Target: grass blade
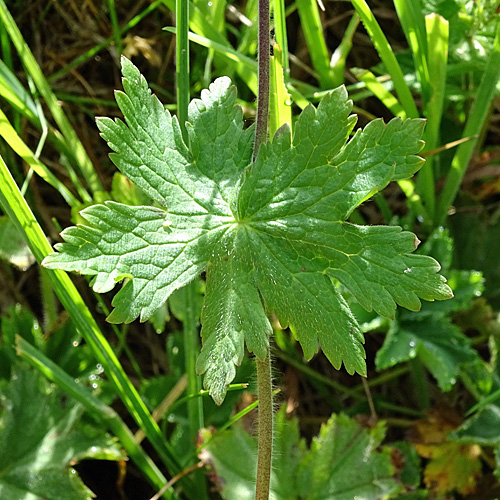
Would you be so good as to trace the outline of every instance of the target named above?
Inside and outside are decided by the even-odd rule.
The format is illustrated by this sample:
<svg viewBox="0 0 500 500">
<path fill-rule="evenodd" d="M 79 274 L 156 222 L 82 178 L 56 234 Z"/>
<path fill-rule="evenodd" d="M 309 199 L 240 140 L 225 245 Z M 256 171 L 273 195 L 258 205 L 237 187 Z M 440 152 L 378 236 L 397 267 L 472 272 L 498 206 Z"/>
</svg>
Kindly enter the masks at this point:
<svg viewBox="0 0 500 500">
<path fill-rule="evenodd" d="M 5 114 L 0 109 L 0 135 L 9 145 L 41 178 L 54 187 L 71 207 L 78 205 L 79 202 L 66 187 L 43 163 L 39 161 L 13 128 Z"/>
<path fill-rule="evenodd" d="M 284 68 L 282 64 L 283 53 L 276 43 L 273 48 L 273 56 L 271 56 L 270 73 L 270 93 L 269 116 L 269 132 L 270 138 L 273 138 L 276 132 L 283 124 L 288 123 L 291 128 L 292 124 L 291 103 L 291 97 L 287 90 L 284 81 Z"/>
<path fill-rule="evenodd" d="M 159 469 L 136 441 L 133 434 L 116 412 L 110 407 L 104 404 L 87 389 L 78 384 L 56 364 L 37 349 L 21 337 L 16 335 L 16 349 L 18 354 L 40 372 L 48 379 L 53 382 L 67 394 L 75 399 L 86 408 L 89 414 L 105 424 L 108 429 L 117 437 L 129 456 L 153 486 L 158 489 L 162 488 L 167 481 Z M 163 497 L 167 499 L 177 498 L 169 491 Z"/>
<path fill-rule="evenodd" d="M 121 28 L 118 33 L 114 33 L 102 42 L 76 58 L 70 63 L 63 68 L 51 75 L 48 79 L 49 82 L 53 82 L 80 65 L 92 58 L 102 50 L 111 44 L 117 37 L 122 35 L 135 26 L 160 5 L 166 2 L 164 0 L 155 0 L 142 11 Z M 172 12 L 174 9 L 172 5 Z"/>
<path fill-rule="evenodd" d="M 257 95 L 257 77 L 256 73 L 257 69 L 257 62 L 254 60 L 240 53 L 231 47 L 225 45 L 214 41 L 208 38 L 189 31 L 189 40 L 200 45 L 208 48 L 212 48 L 218 53 L 225 57 L 230 61 L 238 63 L 237 68 L 238 74 L 242 75 L 245 83 L 254 94 Z M 176 29 L 172 27 L 165 27 L 164 30 L 172 33 L 176 33 Z"/>
<path fill-rule="evenodd" d="M 332 68 L 330 66 L 330 59 L 324 36 L 317 2 L 314 0 L 297 0 L 296 3 L 301 22 L 302 27 L 313 66 L 318 75 L 320 87 L 324 89 L 331 88 L 335 86 L 334 82 L 335 80 Z"/>
<path fill-rule="evenodd" d="M 448 56 L 449 23 L 443 18 L 435 13 L 426 17 L 427 46 L 432 48 L 428 55 L 428 63 L 429 73 L 433 75 L 429 82 L 429 99 L 425 106 L 424 113 L 428 121 L 426 127 L 423 138 L 426 144 L 424 152 L 434 150 L 440 143 L 440 129 L 445 95 L 446 81 L 446 72 Z M 428 156 L 425 164 L 420 171 L 417 178 L 416 188 L 431 218 L 427 223 L 432 223 L 435 212 L 435 182 L 434 167 L 436 163 L 434 156 Z"/>
<path fill-rule="evenodd" d="M 32 78 L 62 133 L 67 143 L 69 148 L 73 153 L 73 157 L 83 176 L 86 180 L 93 193 L 104 190 L 89 158 L 83 146 L 63 111 L 57 100 L 31 51 L 23 38 L 21 33 L 6 6 L 4 0 L 0 0 L 0 20 L 4 25 L 20 57 L 27 72 Z M 92 201 L 91 197 L 84 201 Z"/>
<path fill-rule="evenodd" d="M 85 340 L 92 350 L 96 358 L 101 364 L 120 398 L 131 415 L 144 432 L 164 463 L 172 474 L 179 472 L 180 466 L 175 454 L 158 426 L 151 416 L 144 403 L 124 371 L 111 347 L 100 330 L 76 288 L 66 273 L 57 269 L 46 273 L 56 294 Z M 5 213 L 9 216 L 26 240 L 36 260 L 40 263 L 52 250 L 42 230 L 21 194 L 4 161 L 0 156 L 0 204 Z M 183 479 L 183 486 L 187 492 L 193 492 L 193 486 L 189 479 Z"/>
<path fill-rule="evenodd" d="M 176 25 L 177 29 L 176 40 L 177 102 L 177 114 L 185 142 L 189 145 L 189 140 L 185 124 L 188 117 L 188 108 L 190 97 L 189 60 L 189 0 L 176 0 Z M 184 316 L 183 320 L 185 360 L 185 367 L 187 375 L 187 388 L 189 394 L 197 394 L 201 388 L 201 378 L 197 376 L 196 362 L 199 351 L 200 338 L 198 329 L 199 321 L 196 305 L 196 280 L 183 287 L 182 292 L 184 301 Z M 199 430 L 204 427 L 203 404 L 199 397 L 188 402 L 189 437 L 194 443 L 197 439 Z M 197 470 L 193 473 L 196 499 L 208 499 L 205 477 L 201 470 Z"/>
<path fill-rule="evenodd" d="M 366 84 L 366 86 L 382 103 L 386 107 L 392 112 L 394 116 L 398 116 L 403 119 L 407 119 L 407 114 L 395 96 L 389 92 L 383 84 L 375 76 L 371 71 L 355 68 L 350 69 L 358 79 Z"/>
<path fill-rule="evenodd" d="M 430 83 L 428 63 L 427 59 L 428 55 L 428 50 L 425 21 L 422 12 L 421 0 L 414 0 L 410 1 L 404 0 L 394 0 L 394 4 L 402 27 L 406 38 L 409 44 L 414 61 L 417 77 L 421 85 L 421 91 L 424 102 L 427 102 L 430 96 Z"/>
<path fill-rule="evenodd" d="M 448 214 L 449 209 L 454 200 L 466 171 L 473 153 L 477 145 L 478 139 L 485 124 L 496 91 L 496 87 L 500 77 L 500 20 L 497 20 L 495 37 L 492 51 L 477 91 L 475 100 L 471 110 L 462 136 L 471 138 L 459 146 L 454 156 L 444 188 L 439 198 L 436 214 L 435 225 L 438 226 L 443 224 Z"/>
<path fill-rule="evenodd" d="M 360 16 L 356 13 L 354 13 L 344 33 L 344 35 L 340 43 L 332 55 L 330 63 L 334 77 L 333 86 L 336 87 L 344 83 L 344 74 L 347 57 L 352 48 L 352 40 L 360 21 Z"/>
<path fill-rule="evenodd" d="M 381 28 L 365 0 L 352 0 L 352 3 L 361 19 L 380 57 L 391 77 L 400 102 L 404 109 L 408 117 L 413 118 L 419 117 L 415 102 L 405 81 L 402 71 L 392 50 Z"/>
</svg>

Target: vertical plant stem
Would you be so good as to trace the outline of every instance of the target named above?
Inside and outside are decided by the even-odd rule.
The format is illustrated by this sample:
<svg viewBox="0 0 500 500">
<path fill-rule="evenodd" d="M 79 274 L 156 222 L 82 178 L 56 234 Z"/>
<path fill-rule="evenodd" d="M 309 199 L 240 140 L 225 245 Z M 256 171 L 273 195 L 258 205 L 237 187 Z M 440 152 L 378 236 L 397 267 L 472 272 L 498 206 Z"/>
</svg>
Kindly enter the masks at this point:
<svg viewBox="0 0 500 500">
<path fill-rule="evenodd" d="M 272 454 L 273 410 L 271 367 L 270 352 L 268 352 L 263 362 L 257 359 L 257 378 L 259 405 L 258 448 L 258 456 L 255 500 L 269 500 Z M 269 0 L 259 0 L 258 65 L 258 89 L 256 133 L 253 156 L 256 157 L 260 146 L 267 141 L 268 133 L 269 111 L 270 67 L 269 10 Z"/>
<path fill-rule="evenodd" d="M 271 358 L 269 352 L 263 362 L 257 360 L 257 378 L 259 403 L 258 410 L 259 414 L 258 425 L 258 457 L 255 500 L 268 500 L 269 496 L 272 459 L 273 417 L 273 404 L 272 389 L 271 366 Z"/>
<path fill-rule="evenodd" d="M 189 63 L 189 42 L 188 38 L 189 24 L 189 0 L 176 0 L 176 25 L 177 29 L 176 62 L 177 88 L 177 115 L 185 143 L 189 146 L 189 139 L 185 124 L 188 118 L 188 108 L 190 96 Z M 200 380 L 196 373 L 196 360 L 199 349 L 198 319 L 195 305 L 196 283 L 190 283 L 184 287 L 184 319 L 183 323 L 185 358 L 185 366 L 188 379 L 188 395 L 197 394 L 201 389 Z M 189 436 L 194 445 L 196 441 L 199 429 L 204 426 L 202 398 L 195 398 L 188 402 Z M 197 499 L 203 500 L 208 498 L 204 474 L 200 469 L 193 473 Z"/>
<path fill-rule="evenodd" d="M 270 41 L 269 32 L 270 28 L 269 13 L 269 0 L 259 0 L 259 19 L 258 42 L 258 89 L 257 106 L 256 133 L 254 149 L 254 158 L 256 157 L 260 145 L 267 141 L 268 133 L 269 109 L 270 63 Z"/>
<path fill-rule="evenodd" d="M 189 75 L 189 42 L 188 38 L 189 20 L 189 4 L 188 0 L 176 0 L 176 25 L 177 29 L 176 48 L 176 71 L 177 93 L 177 114 L 184 140 L 188 145 L 188 139 L 185 124 L 187 120 L 188 108 L 190 96 Z"/>
</svg>

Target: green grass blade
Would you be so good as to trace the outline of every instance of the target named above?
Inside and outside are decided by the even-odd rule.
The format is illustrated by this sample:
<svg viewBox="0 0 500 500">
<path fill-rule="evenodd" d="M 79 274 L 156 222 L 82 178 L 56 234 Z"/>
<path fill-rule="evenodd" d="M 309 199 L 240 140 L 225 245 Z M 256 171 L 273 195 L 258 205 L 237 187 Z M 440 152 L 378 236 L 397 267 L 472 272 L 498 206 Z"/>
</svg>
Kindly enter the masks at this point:
<svg viewBox="0 0 500 500">
<path fill-rule="evenodd" d="M 180 466 L 175 454 L 158 426 L 151 416 L 136 390 L 127 376 L 106 339 L 100 330 L 76 288 L 66 273 L 58 270 L 51 270 L 47 275 L 57 296 L 67 311 L 85 340 L 92 350 L 96 358 L 101 364 L 120 398 L 131 415 L 144 432 L 164 463 L 172 474 L 179 472 Z M 0 204 L 5 213 L 9 216 L 26 240 L 36 260 L 40 263 L 52 250 L 42 230 L 21 194 L 4 161 L 0 156 Z M 193 492 L 192 482 L 185 478 L 181 481 L 186 491 Z"/>
<path fill-rule="evenodd" d="M 292 126 L 291 99 L 284 82 L 284 69 L 282 65 L 282 61 L 283 55 L 279 46 L 275 44 L 272 57 L 271 55 L 270 74 L 270 91 L 269 114 L 269 134 L 272 139 L 276 132 L 283 124 L 288 123 L 291 128 Z"/>
<path fill-rule="evenodd" d="M 121 35 L 115 5 L 115 0 L 107 0 L 109 12 L 111 23 L 113 30 L 113 34 L 114 40 L 118 54 L 122 54 L 123 50 Z"/>
<path fill-rule="evenodd" d="M 189 60 L 189 0 L 176 0 L 176 25 L 177 29 L 176 40 L 177 102 L 177 114 L 185 142 L 189 144 L 188 136 L 185 124 L 188 118 L 188 108 L 190 97 Z M 188 381 L 187 386 L 188 394 L 197 394 L 201 389 L 201 378 L 197 376 L 196 361 L 200 351 L 199 320 L 196 305 L 196 281 L 185 285 L 182 290 L 184 301 L 184 316 L 183 320 L 185 361 L 185 367 Z M 199 430 L 204 427 L 203 404 L 199 397 L 188 402 L 189 437 L 192 442 L 196 442 Z M 196 498 L 201 500 L 208 499 L 205 477 L 202 471 L 198 470 L 192 475 L 195 479 L 195 490 Z"/>
<path fill-rule="evenodd" d="M 188 116 L 188 108 L 190 97 L 189 66 L 189 42 L 188 38 L 189 26 L 189 2 L 186 0 L 176 0 L 176 41 L 176 63 L 177 115 L 184 140 L 189 146 L 186 124 Z"/>
<path fill-rule="evenodd" d="M 152 486 L 159 490 L 163 487 L 167 480 L 151 459 L 137 443 L 133 434 L 116 412 L 110 407 L 104 404 L 87 389 L 78 384 L 54 362 L 20 336 L 16 336 L 16 349 L 18 354 L 46 377 L 60 388 L 67 394 L 75 399 L 85 407 L 89 414 L 101 422 L 117 437 L 129 456 L 149 481 Z M 164 498 L 169 499 L 178 498 L 169 491 L 165 493 Z"/>
<path fill-rule="evenodd" d="M 284 0 L 274 0 L 273 6 L 274 12 L 275 34 L 275 39 L 281 50 L 283 77 L 285 85 L 290 84 L 290 74 L 288 50 L 288 45 L 286 23 L 286 17 Z"/>
<path fill-rule="evenodd" d="M 381 28 L 365 0 L 351 0 L 351 1 L 362 21 L 380 57 L 391 77 L 400 102 L 409 118 L 414 118 L 420 117 L 411 93 L 405 81 L 402 71 L 392 50 Z"/>
<path fill-rule="evenodd" d="M 429 72 L 432 76 L 429 82 L 429 88 L 430 92 L 429 99 L 425 106 L 424 114 L 428 120 L 423 138 L 426 144 L 423 152 L 434 150 L 440 143 L 440 129 L 445 95 L 446 81 L 446 73 L 448 56 L 449 22 L 437 14 L 426 16 L 427 47 L 432 47 L 428 54 L 428 64 Z M 435 212 L 435 181 L 434 170 L 435 160 L 434 156 L 428 156 L 425 164 L 420 171 L 417 178 L 416 188 L 432 220 L 426 222 L 432 223 Z"/>
<path fill-rule="evenodd" d="M 4 25 L 20 57 L 27 72 L 32 78 L 62 133 L 69 147 L 73 153 L 73 157 L 93 193 L 104 190 L 93 167 L 92 163 L 63 110 L 59 105 L 56 98 L 31 51 L 23 38 L 21 33 L 6 6 L 4 0 L 0 0 L 0 20 Z M 84 201 L 92 201 L 89 196 L 89 199 Z"/>
<path fill-rule="evenodd" d="M 225 57 L 230 61 L 238 63 L 237 68 L 238 73 L 244 78 L 244 82 L 255 95 L 257 95 L 257 63 L 255 60 L 243 55 L 231 47 L 221 44 L 210 39 L 192 32 L 189 32 L 189 40 L 207 48 L 212 48 L 218 53 Z M 165 27 L 164 30 L 172 33 L 176 33 L 176 29 L 171 27 Z"/>
<path fill-rule="evenodd" d="M 347 56 L 350 52 L 352 48 L 352 40 L 360 21 L 360 16 L 356 13 L 354 13 L 344 33 L 344 35 L 340 43 L 332 55 L 330 62 L 334 78 L 333 85 L 335 87 L 339 86 L 344 83 L 344 75 Z"/>
<path fill-rule="evenodd" d="M 424 102 L 427 102 L 430 96 L 430 81 L 428 63 L 427 59 L 428 55 L 428 50 L 425 21 L 422 11 L 421 0 L 394 0 L 397 14 L 407 40 L 410 47 L 415 66 L 417 77 L 421 85 L 421 92 Z"/>
<path fill-rule="evenodd" d="M 375 76 L 371 71 L 357 68 L 351 68 L 352 73 L 361 81 L 365 83 L 367 88 L 382 102 L 382 104 L 392 112 L 394 116 L 398 116 L 404 119 L 408 118 L 406 112 L 397 99 Z"/>
<path fill-rule="evenodd" d="M 435 222 L 436 226 L 442 225 L 447 217 L 449 209 L 454 200 L 466 171 L 473 153 L 477 145 L 478 139 L 484 126 L 496 92 L 496 87 L 500 77 L 500 20 L 497 20 L 495 37 L 492 51 L 477 91 L 475 100 L 466 123 L 462 137 L 470 137 L 470 140 L 460 145 L 455 153 L 445 185 L 438 201 Z"/>
<path fill-rule="evenodd" d="M 79 202 L 66 187 L 42 162 L 37 159 L 33 153 L 19 136 L 4 113 L 0 109 L 0 135 L 19 156 L 44 180 L 56 189 L 70 206 L 76 206 Z"/>
<path fill-rule="evenodd" d="M 40 121 L 37 115 L 37 111 L 36 106 L 29 93 L 24 88 L 19 81 L 4 62 L 0 59 L 0 94 L 11 106 L 22 114 L 33 123 L 37 123 L 40 127 Z"/>
<path fill-rule="evenodd" d="M 333 88 L 335 79 L 332 68 L 330 66 L 330 59 L 324 36 L 317 2 L 314 0 L 296 0 L 296 4 L 300 18 L 302 27 L 313 66 L 318 75 L 320 87 L 324 89 Z"/>
</svg>

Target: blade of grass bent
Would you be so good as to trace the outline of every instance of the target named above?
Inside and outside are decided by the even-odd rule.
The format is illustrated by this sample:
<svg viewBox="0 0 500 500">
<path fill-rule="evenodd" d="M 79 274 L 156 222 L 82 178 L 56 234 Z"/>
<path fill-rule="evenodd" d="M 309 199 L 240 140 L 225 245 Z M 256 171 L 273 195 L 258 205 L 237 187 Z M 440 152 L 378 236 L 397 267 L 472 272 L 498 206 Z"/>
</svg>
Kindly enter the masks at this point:
<svg viewBox="0 0 500 500">
<path fill-rule="evenodd" d="M 408 117 L 416 119 L 419 115 L 414 100 L 404 78 L 402 71 L 392 50 L 381 28 L 365 0 L 351 0 L 351 1 L 369 34 L 373 44 L 392 79 L 401 104 L 405 110 Z"/>
<path fill-rule="evenodd" d="M 70 206 L 76 206 L 79 202 L 60 180 L 40 161 L 36 159 L 33 153 L 19 136 L 1 109 L 0 111 L 0 134 L 13 150 L 44 180 L 56 189 Z"/>
<path fill-rule="evenodd" d="M 334 79 L 333 82 L 333 86 L 336 87 L 344 83 L 344 74 L 347 57 L 351 50 L 352 46 L 352 40 L 360 21 L 359 15 L 355 12 L 350 20 L 340 43 L 332 55 L 330 62 L 330 66 L 332 70 Z"/>
<path fill-rule="evenodd" d="M 4 62 L 0 59 L 0 94 L 6 101 L 18 111 L 28 118 L 31 122 L 38 123 L 39 127 L 39 120 L 37 116 L 37 110 L 32 98 L 12 72 Z"/>
<path fill-rule="evenodd" d="M 108 429 L 117 437 L 129 456 L 153 486 L 158 489 L 162 488 L 167 481 L 159 469 L 136 441 L 133 434 L 116 412 L 110 407 L 104 404 L 87 389 L 76 383 L 68 374 L 36 348 L 17 334 L 16 339 L 16 349 L 18 354 L 40 372 L 48 379 L 54 383 L 67 394 L 77 400 L 94 417 L 105 424 Z M 172 500 L 174 496 L 170 491 L 165 493 L 164 498 Z"/>
<path fill-rule="evenodd" d="M 462 136 L 471 138 L 470 140 L 462 144 L 458 148 L 452 161 L 451 168 L 444 187 L 438 201 L 435 222 L 436 226 L 442 225 L 447 217 L 449 209 L 454 200 L 466 171 L 489 112 L 500 76 L 500 18 L 496 24 L 496 32 L 492 52 L 489 58 L 487 66 L 477 90 L 476 97 L 470 113 Z"/>
<path fill-rule="evenodd" d="M 84 178 L 85 178 L 92 192 L 103 191 L 103 188 L 88 156 L 82 144 L 59 104 L 57 100 L 31 51 L 23 38 L 21 33 L 6 6 L 4 0 L 0 0 L 0 21 L 4 24 L 28 74 L 32 77 L 35 84 L 46 103 L 50 111 L 62 133 Z M 89 194 L 87 201 L 92 201 L 92 197 Z"/>
<path fill-rule="evenodd" d="M 77 290 L 67 274 L 59 270 L 44 271 L 48 277 L 56 294 L 85 340 L 92 350 L 96 358 L 103 367 L 118 395 L 133 418 L 144 432 L 171 474 L 177 473 L 180 469 L 179 462 L 173 450 L 152 418 L 144 403 L 129 379 Z M 16 226 L 26 240 L 36 260 L 40 263 L 52 250 L 42 230 L 23 197 L 2 158 L 0 156 L 0 205 Z M 183 486 L 187 492 L 192 493 L 193 489 L 192 481 L 186 477 L 182 482 Z"/>
<path fill-rule="evenodd" d="M 387 90 L 383 84 L 377 80 L 375 76 L 371 71 L 357 68 L 351 68 L 351 72 L 361 81 L 365 83 L 367 87 L 382 103 L 382 104 L 392 112 L 394 116 L 398 116 L 403 119 L 407 119 L 407 114 L 395 96 Z"/>
<path fill-rule="evenodd" d="M 42 137 L 47 126 L 47 140 L 56 148 L 58 152 L 69 158 L 73 153 L 64 138 L 58 130 L 54 130 L 51 126 L 47 124 L 43 111 L 39 109 L 39 102 L 35 103 L 30 95 L 7 66 L 0 59 L 0 95 L 16 110 L 29 120 L 33 125 L 42 130 Z M 73 183 L 75 189 L 79 194 L 82 200 L 89 198 L 88 192 L 78 178 L 71 164 L 67 164 L 66 167 L 69 177 L 74 180 Z"/>
</svg>

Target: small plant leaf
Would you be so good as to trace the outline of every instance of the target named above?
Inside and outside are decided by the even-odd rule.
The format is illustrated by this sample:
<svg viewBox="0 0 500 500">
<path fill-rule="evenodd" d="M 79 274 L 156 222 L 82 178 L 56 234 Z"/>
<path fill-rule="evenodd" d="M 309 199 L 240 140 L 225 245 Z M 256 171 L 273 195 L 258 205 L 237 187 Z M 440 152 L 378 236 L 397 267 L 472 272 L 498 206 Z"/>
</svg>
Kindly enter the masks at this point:
<svg viewBox="0 0 500 500">
<path fill-rule="evenodd" d="M 427 303 L 418 314 L 407 311 L 401 311 L 397 320 L 392 323 L 383 345 L 376 355 L 376 368 L 381 370 L 409 360 L 418 357 L 436 379 L 441 391 L 449 391 L 455 384 L 461 368 L 464 364 L 481 361 L 478 353 L 472 348 L 470 339 L 463 334 L 460 328 L 452 323 L 449 313 L 454 311 L 458 307 L 470 307 L 472 299 L 480 295 L 483 288 L 483 280 L 481 274 L 474 271 L 461 271 L 451 270 L 449 274 L 449 283 L 452 287 L 456 301 Z"/>
<path fill-rule="evenodd" d="M 21 370 L 17 367 L 9 384 L 4 384 L 2 394 L 2 409 L 0 416 L 0 497 L 11 500 L 24 500 L 28 498 L 35 500 L 87 500 L 92 494 L 69 465 L 84 458 L 92 458 L 110 460 L 120 460 L 125 457 L 117 448 L 112 439 L 102 431 L 81 423 L 83 407 L 68 400 L 34 371 Z"/>
<path fill-rule="evenodd" d="M 475 361 L 479 355 L 470 345 L 470 341 L 461 331 L 446 318 L 435 321 L 431 317 L 423 320 L 394 324 L 389 331 L 383 346 L 377 353 L 376 360 L 377 369 L 381 370 L 402 362 L 418 357 L 436 379 L 442 391 L 449 391 L 456 382 L 461 365 L 465 363 Z"/>
<path fill-rule="evenodd" d="M 450 433 L 457 425 L 457 416 L 448 407 L 447 411 L 431 410 L 427 419 L 417 421 L 413 431 L 416 451 L 424 458 L 429 459 L 424 470 L 424 482 L 428 489 L 435 494 L 451 492 L 455 490 L 464 496 L 473 493 L 476 489 L 478 479 L 482 475 L 481 448 L 477 443 L 469 445 L 449 440 Z"/>
<path fill-rule="evenodd" d="M 205 374 L 205 385 L 219 404 L 243 354 L 244 343 L 260 360 L 266 356 L 271 328 L 267 316 L 275 312 L 283 326 L 289 325 L 300 341 L 307 359 L 312 357 L 320 345 L 336 369 L 343 363 L 349 373 L 365 374 L 363 338 L 356 320 L 331 279 L 341 281 L 365 308 L 393 318 L 397 303 L 415 311 L 421 307 L 419 297 L 428 300 L 448 298 L 452 295 L 433 258 L 412 254 L 418 243 L 414 235 L 393 227 L 359 227 L 345 221 L 356 207 L 392 180 L 409 178 L 423 163 L 415 154 L 421 149 L 422 120 L 394 120 L 386 124 L 376 119 L 347 142 L 356 120 L 351 114 L 352 105 L 343 86 L 326 96 L 317 108 L 308 105 L 296 122 L 293 138 L 286 124 L 272 143 L 264 144 L 252 164 L 253 130 L 243 128 L 242 110 L 235 104 L 236 94 L 228 78 L 219 78 L 189 106 L 187 129 L 190 143 L 184 144 L 178 123 L 148 89 L 146 81 L 129 61 L 122 59 L 124 93 L 117 91 L 116 98 L 126 121 L 99 118 L 98 125 L 104 138 L 115 152 L 110 156 L 121 172 L 163 208 L 131 207 L 112 202 L 85 209 L 81 214 L 91 225 L 68 228 L 61 234 L 66 243 L 56 245 L 57 252 L 47 257 L 42 265 L 93 275 L 92 285 L 97 292 L 110 291 L 119 280 L 127 280 L 112 302 L 115 308 L 107 320 L 114 322 L 146 321 L 173 292 L 207 270 L 207 291 L 202 316 L 203 349 L 196 369 Z"/>
<path fill-rule="evenodd" d="M 310 500 L 325 500 L 334 498 L 338 500 L 350 500 L 356 496 L 369 500 L 375 500 L 400 490 L 400 486 L 395 481 L 396 470 L 391 460 L 391 452 L 390 448 L 378 449 L 385 435 L 385 428 L 382 421 L 371 429 L 363 429 L 360 424 L 345 415 L 332 415 L 327 424 L 323 426 L 318 437 L 313 439 L 310 452 L 303 462 L 300 474 L 300 483 L 299 487 L 303 498 Z M 312 494 L 307 493 L 312 490 Z"/>
<path fill-rule="evenodd" d="M 297 420 L 287 418 L 283 407 L 276 416 L 274 447 L 276 451 L 273 461 L 273 470 L 271 480 L 271 497 L 277 500 L 305 499 L 310 500 L 351 500 L 357 497 L 367 500 L 377 500 L 398 492 L 403 489 L 391 457 L 396 450 L 388 447 L 379 449 L 385 434 L 384 424 L 379 424 L 371 429 L 365 429 L 357 422 L 344 415 L 332 416 L 322 428 L 318 437 L 314 438 L 309 450 L 304 441 L 300 439 Z M 244 500 L 254 498 L 254 474 L 256 466 L 257 442 L 237 426 L 213 439 L 207 446 L 203 456 L 213 467 L 212 478 L 220 488 L 222 498 Z"/>
</svg>

